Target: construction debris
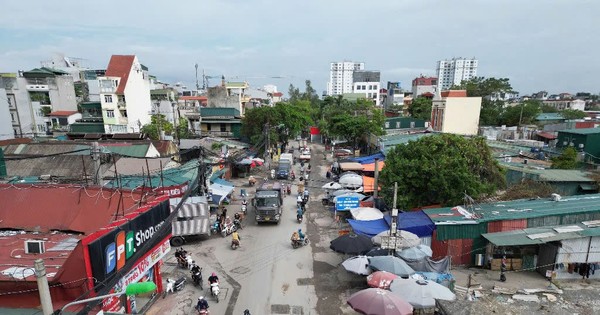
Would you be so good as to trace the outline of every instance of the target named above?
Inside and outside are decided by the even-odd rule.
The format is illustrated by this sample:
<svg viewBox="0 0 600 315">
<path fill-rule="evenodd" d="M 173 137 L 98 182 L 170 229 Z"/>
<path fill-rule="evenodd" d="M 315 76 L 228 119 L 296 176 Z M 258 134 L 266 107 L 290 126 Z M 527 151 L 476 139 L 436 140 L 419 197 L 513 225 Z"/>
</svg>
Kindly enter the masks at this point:
<svg viewBox="0 0 600 315">
<path fill-rule="evenodd" d="M 539 303 L 540 301 L 537 295 L 528 295 L 520 294 L 516 294 L 512 296 L 512 299 L 517 300 L 529 302 L 534 302 Z"/>
</svg>

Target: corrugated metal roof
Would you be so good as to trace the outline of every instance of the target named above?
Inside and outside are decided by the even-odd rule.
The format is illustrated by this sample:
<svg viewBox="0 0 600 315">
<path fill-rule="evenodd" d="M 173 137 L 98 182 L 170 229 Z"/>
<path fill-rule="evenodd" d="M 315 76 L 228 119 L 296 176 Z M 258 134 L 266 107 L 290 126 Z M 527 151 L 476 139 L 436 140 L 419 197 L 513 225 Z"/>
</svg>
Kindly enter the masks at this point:
<svg viewBox="0 0 600 315">
<path fill-rule="evenodd" d="M 195 179 L 198 169 L 198 160 L 193 160 L 179 167 L 163 170 L 162 177 L 160 173 L 155 173 L 150 176 L 152 182 L 148 184 L 148 175 L 144 176 L 143 175 L 125 176 L 119 178 L 119 181 L 113 180 L 106 184 L 107 187 L 119 187 L 119 183 L 122 188 L 131 189 L 135 189 L 143 186 L 143 185 L 155 187 L 164 186 L 164 187 L 180 185 Z"/>
<path fill-rule="evenodd" d="M 235 108 L 231 108 L 211 107 L 203 107 L 201 108 L 200 109 L 200 113 L 203 118 L 209 118 L 213 116 L 232 116 L 239 117 L 240 115 L 239 110 Z"/>
<path fill-rule="evenodd" d="M 600 128 L 581 128 L 579 129 L 573 129 L 561 130 L 557 132 L 562 133 L 579 134 L 584 135 L 595 134 L 599 134 L 600 132 Z"/>
<path fill-rule="evenodd" d="M 381 142 L 384 146 L 384 153 L 386 153 L 397 145 L 402 144 L 406 144 L 411 141 L 416 141 L 420 138 L 436 134 L 434 133 L 418 133 L 416 134 L 404 134 L 385 136 L 380 139 Z"/>
<path fill-rule="evenodd" d="M 131 157 L 146 157 L 149 149 L 150 143 L 145 143 L 136 144 L 128 143 L 118 144 L 112 143 L 110 144 L 106 143 L 102 143 L 99 145 L 106 150 L 120 155 Z"/>
<path fill-rule="evenodd" d="M 480 204 L 474 211 L 481 217 L 477 218 L 469 218 L 463 215 L 459 212 L 457 207 L 451 207 L 431 209 L 425 209 L 424 211 L 432 220 L 435 224 L 469 224 L 501 220 L 510 220 L 536 218 L 550 216 L 558 216 L 570 214 L 575 214 L 595 212 L 600 212 L 600 194 L 591 194 L 587 195 L 583 195 L 563 197 L 560 201 L 553 201 L 548 198 L 528 200 L 526 199 L 485 204 Z"/>
<path fill-rule="evenodd" d="M 507 168 L 529 174 L 535 174 L 539 176 L 539 180 L 543 181 L 554 182 L 595 182 L 594 180 L 588 177 L 589 173 L 584 171 L 578 170 L 550 169 L 538 169 L 519 166 L 523 164 L 517 165 L 513 165 L 506 163 L 501 164 Z"/>
<path fill-rule="evenodd" d="M 563 240 L 594 236 L 600 236 L 600 227 L 589 227 L 581 223 L 576 224 L 522 229 L 505 232 L 491 233 L 482 234 L 483 237 L 487 239 L 492 243 L 498 246 L 534 245 Z"/>
<path fill-rule="evenodd" d="M 536 120 L 540 121 L 549 120 L 563 120 L 565 119 L 561 113 L 540 113 L 536 118 Z"/>
<path fill-rule="evenodd" d="M 88 176 L 91 176 L 94 168 L 94 162 L 89 156 L 85 156 L 73 155 L 59 155 L 48 157 L 31 159 L 15 160 L 6 160 L 7 174 L 9 176 L 16 176 L 23 177 L 49 175 L 60 177 L 77 178 L 84 178 L 84 167 Z"/>
</svg>

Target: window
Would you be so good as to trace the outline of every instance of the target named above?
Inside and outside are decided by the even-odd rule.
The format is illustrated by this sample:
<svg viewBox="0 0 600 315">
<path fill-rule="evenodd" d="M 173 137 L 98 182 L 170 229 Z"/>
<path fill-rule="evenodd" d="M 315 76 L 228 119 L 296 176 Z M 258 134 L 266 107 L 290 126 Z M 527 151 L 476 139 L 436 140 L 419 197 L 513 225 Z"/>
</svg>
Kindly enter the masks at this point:
<svg viewBox="0 0 600 315">
<path fill-rule="evenodd" d="M 113 118 L 115 117 L 114 112 L 114 110 L 107 110 L 106 112 L 106 116 L 109 118 Z"/>
<path fill-rule="evenodd" d="M 225 123 L 221 123 L 220 126 L 220 131 L 222 132 L 226 132 L 227 130 L 226 125 Z"/>
<path fill-rule="evenodd" d="M 389 122 L 385 122 L 385 128 L 389 128 Z"/>
<path fill-rule="evenodd" d="M 104 98 L 106 103 L 112 103 L 112 95 L 105 95 Z"/>
<path fill-rule="evenodd" d="M 10 113 L 11 117 L 11 121 L 13 122 L 17 121 L 15 119 L 14 113 Z"/>
</svg>

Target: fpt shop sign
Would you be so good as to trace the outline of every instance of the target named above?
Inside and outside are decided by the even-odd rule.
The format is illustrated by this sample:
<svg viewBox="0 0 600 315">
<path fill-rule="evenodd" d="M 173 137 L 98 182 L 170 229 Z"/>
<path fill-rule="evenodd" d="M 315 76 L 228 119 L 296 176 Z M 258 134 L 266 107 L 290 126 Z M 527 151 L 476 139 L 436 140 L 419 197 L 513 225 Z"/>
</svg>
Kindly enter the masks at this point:
<svg viewBox="0 0 600 315">
<path fill-rule="evenodd" d="M 153 236 L 163 225 L 170 212 L 168 201 L 164 201 L 114 230 L 106 234 L 88 245 L 93 276 L 100 282 L 110 277 L 115 273 L 123 268 L 128 261 L 133 260 L 137 260 L 144 255 L 139 249 L 150 241 L 152 247 L 160 243 L 161 239 L 157 239 L 151 240 Z M 171 224 L 167 224 L 168 228 L 170 234 Z"/>
</svg>

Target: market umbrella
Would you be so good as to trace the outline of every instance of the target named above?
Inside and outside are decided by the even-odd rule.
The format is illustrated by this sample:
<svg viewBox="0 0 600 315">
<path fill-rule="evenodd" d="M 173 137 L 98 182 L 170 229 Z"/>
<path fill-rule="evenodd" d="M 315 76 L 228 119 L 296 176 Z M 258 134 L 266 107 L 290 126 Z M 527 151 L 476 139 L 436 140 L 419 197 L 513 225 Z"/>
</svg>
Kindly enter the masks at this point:
<svg viewBox="0 0 600 315">
<path fill-rule="evenodd" d="M 331 193 L 331 195 L 336 196 L 342 195 L 344 194 L 353 193 L 353 191 L 348 189 L 339 189 L 341 190 L 337 190 Z"/>
<path fill-rule="evenodd" d="M 338 181 L 340 185 L 341 185 L 346 188 L 355 189 L 360 188 L 363 184 L 363 180 L 362 176 L 355 174 L 348 174 L 340 177 Z"/>
<path fill-rule="evenodd" d="M 374 248 L 370 250 L 364 255 L 371 257 L 380 256 L 385 256 L 389 255 L 389 250 L 387 249 L 378 248 Z"/>
<path fill-rule="evenodd" d="M 355 311 L 368 315 L 411 315 L 413 312 L 413 307 L 397 295 L 393 294 L 389 291 L 376 288 L 369 288 L 357 292 L 350 296 L 347 302 Z"/>
<path fill-rule="evenodd" d="M 452 301 L 456 299 L 456 295 L 447 288 L 437 283 L 430 281 L 424 280 L 406 279 L 398 278 L 393 280 L 390 289 L 393 293 L 404 299 L 416 308 L 423 308 L 434 307 L 436 303 L 435 299 Z"/>
<path fill-rule="evenodd" d="M 384 271 L 377 271 L 367 276 L 367 284 L 371 287 L 385 289 L 389 289 L 390 285 L 394 279 L 398 278 L 398 276 L 392 273 L 391 273 Z"/>
<path fill-rule="evenodd" d="M 396 234 L 398 238 L 397 242 L 399 242 L 401 248 L 407 248 L 419 245 L 421 241 L 418 236 L 410 232 L 402 230 L 398 230 Z M 381 244 L 382 236 L 389 236 L 390 231 L 386 230 L 373 237 L 372 240 L 374 244 L 379 245 Z"/>
<path fill-rule="evenodd" d="M 416 273 L 406 262 L 399 258 L 394 256 L 377 256 L 375 257 L 370 257 L 369 260 L 370 264 L 369 265 L 372 269 L 380 271 L 385 271 L 390 272 L 402 277 L 407 277 Z"/>
<path fill-rule="evenodd" d="M 363 235 L 359 235 L 354 233 L 350 233 L 340 236 L 330 242 L 330 248 L 335 251 L 346 254 L 357 255 L 363 254 L 371 249 L 373 245 L 369 237 Z"/>
<path fill-rule="evenodd" d="M 431 248 L 425 245 L 420 244 L 416 246 L 404 249 L 402 251 L 398 252 L 397 251 L 397 256 L 404 259 L 411 260 L 419 260 L 423 259 L 427 257 L 432 257 L 432 252 Z"/>
<path fill-rule="evenodd" d="M 335 196 L 333 200 L 335 202 L 337 202 L 337 198 L 342 197 L 356 197 L 360 200 L 361 200 L 366 197 L 365 196 L 365 195 L 359 193 L 351 192 L 349 193 L 347 193 Z M 384 216 L 380 217 L 383 218 L 383 217 Z"/>
<path fill-rule="evenodd" d="M 356 256 L 348 259 L 343 262 L 342 265 L 347 271 L 357 274 L 362 275 L 368 275 L 372 272 L 370 268 L 368 268 L 369 262 L 367 256 Z"/>
<path fill-rule="evenodd" d="M 330 190 L 337 190 L 342 188 L 342 187 L 339 183 L 335 182 L 330 182 L 322 186 L 323 189 Z"/>
<path fill-rule="evenodd" d="M 256 165 L 261 166 L 264 164 L 264 160 L 260 158 L 253 158 L 252 160 Z"/>
<path fill-rule="evenodd" d="M 361 221 L 375 220 L 382 219 L 384 216 L 382 212 L 378 209 L 369 207 L 360 207 L 356 208 L 350 209 L 352 216 L 355 220 L 363 220 Z M 339 197 L 346 196 L 347 195 L 343 195 Z M 360 198 L 361 200 L 364 198 Z"/>
</svg>

